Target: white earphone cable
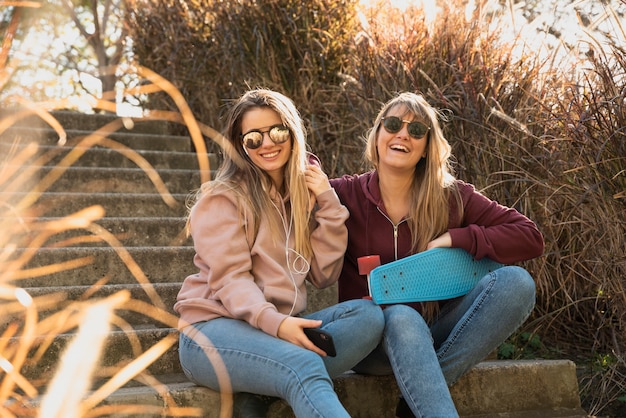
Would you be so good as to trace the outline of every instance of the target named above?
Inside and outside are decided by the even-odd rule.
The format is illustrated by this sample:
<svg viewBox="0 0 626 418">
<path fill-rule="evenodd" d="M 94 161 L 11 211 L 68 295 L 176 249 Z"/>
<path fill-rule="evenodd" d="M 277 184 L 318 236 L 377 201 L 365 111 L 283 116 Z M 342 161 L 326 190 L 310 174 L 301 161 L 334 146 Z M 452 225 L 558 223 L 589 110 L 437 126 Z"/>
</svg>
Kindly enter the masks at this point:
<svg viewBox="0 0 626 418">
<path fill-rule="evenodd" d="M 293 225 L 293 213 L 290 213 L 288 226 L 284 215 L 272 200 L 272 204 L 277 211 L 281 219 L 285 234 L 285 254 L 287 266 L 287 270 L 295 291 L 294 300 L 289 315 L 291 316 L 294 312 L 298 297 L 299 291 L 293 273 L 300 274 L 306 274 L 310 269 L 310 264 L 305 257 L 294 249 L 289 247 L 289 239 Z M 295 258 L 290 263 L 290 254 L 295 254 Z"/>
</svg>

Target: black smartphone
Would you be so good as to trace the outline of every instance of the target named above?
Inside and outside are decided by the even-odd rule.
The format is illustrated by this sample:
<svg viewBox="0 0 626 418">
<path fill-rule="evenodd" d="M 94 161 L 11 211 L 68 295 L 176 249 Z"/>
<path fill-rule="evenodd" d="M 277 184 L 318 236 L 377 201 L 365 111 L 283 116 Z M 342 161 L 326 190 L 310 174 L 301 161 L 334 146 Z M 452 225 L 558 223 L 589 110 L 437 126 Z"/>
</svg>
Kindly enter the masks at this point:
<svg viewBox="0 0 626 418">
<path fill-rule="evenodd" d="M 331 334 L 318 328 L 305 328 L 304 331 L 307 336 L 316 346 L 325 351 L 328 356 L 334 357 L 336 356 L 336 352 L 333 339 Z"/>
</svg>

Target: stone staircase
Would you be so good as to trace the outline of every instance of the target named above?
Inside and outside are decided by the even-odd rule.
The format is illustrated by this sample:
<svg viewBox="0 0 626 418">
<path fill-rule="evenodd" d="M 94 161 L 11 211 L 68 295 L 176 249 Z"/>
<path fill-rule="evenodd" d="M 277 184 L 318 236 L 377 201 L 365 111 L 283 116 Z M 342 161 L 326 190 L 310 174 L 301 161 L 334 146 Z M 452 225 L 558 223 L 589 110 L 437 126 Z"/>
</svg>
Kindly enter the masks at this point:
<svg viewBox="0 0 626 418">
<path fill-rule="evenodd" d="M 131 301 L 116 312 L 119 318 L 108 335 L 96 377 L 102 377 L 109 368 L 130 362 L 163 338 L 175 338 L 172 307 L 183 278 L 194 271 L 192 242 L 184 234 L 186 202 L 190 193 L 199 187 L 201 181 L 197 155 L 192 151 L 189 137 L 172 135 L 168 123 L 135 120 L 132 125 L 110 134 L 109 138 L 134 150 L 155 167 L 172 197 L 172 202 L 167 205 L 145 172 L 118 151 L 99 146 L 89 149 L 21 214 L 24 219 L 37 217 L 39 222 L 55 220 L 94 205 L 104 207 L 105 215 L 92 227 L 65 231 L 50 237 L 26 267 L 48 266 L 73 260 L 85 260 L 84 264 L 68 270 L 47 272 L 42 276 L 22 279 L 14 283 L 38 301 L 51 294 L 60 295 L 55 302 L 41 305 L 39 320 L 43 321 L 79 300 L 99 300 L 122 290 L 130 291 Z M 502 361 L 491 360 L 481 363 L 451 388 L 460 415 L 468 417 L 585 417 L 580 405 L 574 364 L 568 360 Z M 143 375 L 110 394 L 101 404 L 113 406 L 108 416 L 174 416 L 166 407 L 192 407 L 204 417 L 220 417 L 220 394 L 188 382 L 180 370 L 176 341 Z M 57 146 L 58 134 L 36 118 L 16 124 L 0 136 L 0 148 L 5 156 L 35 140 L 40 144 L 40 153 L 57 154 L 35 171 L 39 179 L 54 171 L 53 166 L 69 155 L 77 141 L 115 119 L 111 116 L 74 114 L 69 112 L 55 112 L 55 116 L 68 133 L 68 145 Z M 336 390 L 352 417 L 393 417 L 398 391 L 393 377 L 368 377 L 347 373 L 335 380 Z M 21 372 L 27 379 L 45 384 L 52 378 L 64 349 L 74 336 L 75 327 L 41 341 L 48 345 L 44 353 L 22 367 Z M 33 196 L 30 187 L 7 191 L 2 182 L 0 166 L 0 198 L 11 205 Z M 335 302 L 335 288 L 310 292 L 310 310 Z M 293 417 L 286 402 L 273 404 L 270 415 L 274 418 Z M 3 310 L 0 304 L 0 328 L 3 332 L 20 318 Z M 0 355 L 5 346 L 19 342 L 19 338 L 0 338 Z M 30 249 L 21 240 L 12 257 L 26 254 Z M 146 307 L 162 305 L 162 316 L 149 315 Z M 35 156 L 22 164 L 18 172 L 27 172 L 35 161 Z M 210 155 L 211 169 L 217 168 L 217 157 Z M 31 399 L 25 406 L 37 407 L 37 399 Z M 0 158 L 7 167 L 12 161 Z M 117 409 L 125 406 L 132 405 L 135 409 Z M 146 385 L 155 379 L 160 385 Z"/>
</svg>

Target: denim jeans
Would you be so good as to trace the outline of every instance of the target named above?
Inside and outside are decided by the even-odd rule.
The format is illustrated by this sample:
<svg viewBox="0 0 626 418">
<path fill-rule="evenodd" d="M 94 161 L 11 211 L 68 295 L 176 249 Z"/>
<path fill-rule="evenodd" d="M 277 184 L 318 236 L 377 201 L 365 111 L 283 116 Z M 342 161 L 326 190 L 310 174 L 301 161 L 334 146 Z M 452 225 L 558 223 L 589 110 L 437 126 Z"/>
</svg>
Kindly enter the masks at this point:
<svg viewBox="0 0 626 418">
<path fill-rule="evenodd" d="M 379 375 L 394 374 L 403 397 L 416 417 L 458 417 L 448 387 L 458 380 L 463 374 L 486 357 L 520 326 L 530 314 L 535 304 L 535 284 L 528 272 L 521 267 L 505 266 L 483 277 L 469 293 L 444 305 L 435 321 L 429 327 L 420 314 L 412 308 L 405 305 L 394 305 L 384 308 L 384 314 L 386 323 L 382 343 L 354 369 L 358 373 Z"/>
<path fill-rule="evenodd" d="M 381 340 L 384 326 L 384 318 L 381 308 L 367 300 L 352 300 L 335 305 L 305 316 L 306 318 L 323 320 L 322 329 L 329 332 L 333 337 L 337 353 L 336 357 L 322 357 L 311 351 L 267 334 L 244 321 L 222 317 L 191 325 L 182 330 L 180 337 L 180 359 L 183 370 L 189 379 L 198 384 L 223 392 L 246 392 L 283 398 L 290 404 L 297 417 L 349 417 L 334 391 L 332 379 L 353 367 L 373 350 Z"/>
</svg>

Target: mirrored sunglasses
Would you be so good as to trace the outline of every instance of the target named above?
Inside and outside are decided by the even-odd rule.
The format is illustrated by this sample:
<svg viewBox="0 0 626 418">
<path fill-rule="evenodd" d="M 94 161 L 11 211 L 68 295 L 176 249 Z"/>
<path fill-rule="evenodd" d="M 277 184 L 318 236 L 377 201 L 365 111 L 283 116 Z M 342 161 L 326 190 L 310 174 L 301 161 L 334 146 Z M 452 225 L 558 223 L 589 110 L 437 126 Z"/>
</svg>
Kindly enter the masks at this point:
<svg viewBox="0 0 626 418">
<path fill-rule="evenodd" d="M 396 133 L 401 130 L 405 123 L 408 124 L 408 132 L 411 137 L 415 139 L 420 139 L 424 137 L 428 132 L 430 128 L 426 125 L 422 123 L 417 121 L 413 121 L 403 120 L 398 117 L 394 116 L 382 117 L 382 123 L 386 131 L 390 133 Z"/>
<path fill-rule="evenodd" d="M 264 131 L 258 130 L 251 130 L 241 135 L 241 138 L 244 146 L 249 149 L 256 149 L 260 147 L 263 142 L 264 135 L 266 132 L 274 144 L 281 144 L 290 139 L 291 135 L 289 129 L 283 125 L 275 125 Z"/>
</svg>

